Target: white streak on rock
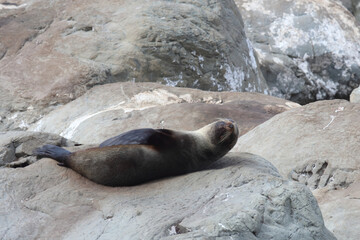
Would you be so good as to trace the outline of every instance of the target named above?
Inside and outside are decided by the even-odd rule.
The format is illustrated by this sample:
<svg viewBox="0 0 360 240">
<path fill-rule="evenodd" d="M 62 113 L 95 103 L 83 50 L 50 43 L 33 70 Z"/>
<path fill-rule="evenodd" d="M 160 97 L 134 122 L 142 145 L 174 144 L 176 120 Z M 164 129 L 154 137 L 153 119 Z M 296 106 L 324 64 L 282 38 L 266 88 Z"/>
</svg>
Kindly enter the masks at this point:
<svg viewBox="0 0 360 240">
<path fill-rule="evenodd" d="M 322 129 L 324 130 L 328 127 L 329 127 L 336 117 L 337 116 L 330 115 L 331 121 Z"/>
<path fill-rule="evenodd" d="M 257 70 L 257 64 L 256 59 L 254 55 L 254 49 L 249 39 L 246 39 L 247 44 L 248 46 L 250 59 L 250 63 L 251 65 L 254 70 Z"/>
<path fill-rule="evenodd" d="M 22 119 L 20 125 L 19 123 L 19 128 L 24 129 L 24 130 L 30 127 L 28 123 L 27 123 L 23 120 Z"/>
<path fill-rule="evenodd" d="M 4 4 L 0 4 L 0 10 L 5 9 L 18 9 L 26 6 L 28 4 L 22 4 L 18 6 L 16 5 L 10 5 L 12 4 L 8 5 Z"/>
<path fill-rule="evenodd" d="M 17 118 L 18 116 L 18 112 L 17 112 L 8 118 L 10 119 L 8 120 L 13 120 Z"/>
<path fill-rule="evenodd" d="M 71 123 L 60 135 L 66 138 L 71 139 L 75 134 L 76 130 L 82 123 L 91 118 L 97 115 L 107 112 L 111 111 L 122 110 L 126 113 L 134 111 L 139 111 L 154 107 L 161 105 L 166 105 L 175 103 L 186 102 L 190 102 L 193 100 L 189 94 L 180 97 L 167 91 L 163 89 L 155 89 L 157 90 L 142 92 L 133 96 L 128 102 L 123 101 L 117 104 L 96 112 L 87 114 L 83 116 L 79 117 L 73 121 Z M 38 132 L 41 128 L 41 120 L 36 128 Z"/>
<path fill-rule="evenodd" d="M 339 112 L 344 111 L 344 107 L 338 107 L 337 111 L 336 109 L 335 112 L 335 113 Z"/>
<path fill-rule="evenodd" d="M 120 106 L 126 102 L 124 101 L 123 101 L 118 104 L 105 109 L 101 111 L 83 116 L 76 119 L 71 123 L 69 127 L 64 130 L 64 131 L 60 133 L 60 136 L 62 136 L 66 138 L 71 139 L 74 135 L 79 125 L 88 119 L 93 117 L 99 114 L 110 111 L 122 109 L 124 109 Z"/>
<path fill-rule="evenodd" d="M 219 226 L 226 230 L 231 230 L 229 228 L 225 227 L 222 223 L 218 223 Z"/>
<path fill-rule="evenodd" d="M 243 71 L 241 71 L 241 69 L 236 67 L 233 69 L 231 68 L 229 64 L 225 64 L 225 67 L 226 71 L 224 75 L 224 76 L 227 81 L 228 87 L 229 85 L 230 90 L 235 91 L 241 91 L 242 89 L 243 82 L 245 78 L 245 75 Z"/>
<path fill-rule="evenodd" d="M 170 236 L 175 235 L 177 234 L 176 229 L 176 227 L 174 226 L 170 226 L 172 227 L 168 230 L 169 232 L 169 234 Z"/>
</svg>

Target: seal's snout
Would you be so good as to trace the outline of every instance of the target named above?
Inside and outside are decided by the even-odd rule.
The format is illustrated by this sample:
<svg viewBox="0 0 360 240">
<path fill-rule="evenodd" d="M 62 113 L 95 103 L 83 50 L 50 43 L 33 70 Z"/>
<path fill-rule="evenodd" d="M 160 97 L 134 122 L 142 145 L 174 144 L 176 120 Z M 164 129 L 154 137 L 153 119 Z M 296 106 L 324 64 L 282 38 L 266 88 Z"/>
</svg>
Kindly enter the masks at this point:
<svg viewBox="0 0 360 240">
<path fill-rule="evenodd" d="M 237 125 L 236 127 L 236 122 L 234 120 L 230 119 L 225 119 L 224 122 L 223 127 L 224 127 L 226 131 L 233 132 L 235 131 L 236 133 Z"/>
<path fill-rule="evenodd" d="M 239 131 L 238 130 L 237 125 L 234 120 L 228 119 L 219 119 L 214 126 L 215 133 L 212 137 L 212 141 L 214 144 L 229 145 L 233 145 L 230 143 L 236 142 L 237 140 L 238 135 Z"/>
<path fill-rule="evenodd" d="M 230 122 L 227 122 L 225 126 L 227 130 L 232 131 L 234 130 L 234 124 L 233 123 L 229 121 Z"/>
</svg>

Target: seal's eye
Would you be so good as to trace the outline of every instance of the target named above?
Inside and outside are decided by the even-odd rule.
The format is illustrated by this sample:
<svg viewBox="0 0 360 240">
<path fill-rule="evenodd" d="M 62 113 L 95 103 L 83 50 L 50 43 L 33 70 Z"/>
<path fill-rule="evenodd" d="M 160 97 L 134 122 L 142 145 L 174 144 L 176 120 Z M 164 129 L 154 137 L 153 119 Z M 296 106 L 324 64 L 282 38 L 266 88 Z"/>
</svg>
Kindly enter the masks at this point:
<svg viewBox="0 0 360 240">
<path fill-rule="evenodd" d="M 225 138 L 226 140 L 227 138 L 232 131 L 233 130 L 229 128 L 229 123 L 227 123 L 223 121 L 220 121 L 216 123 L 215 128 L 215 134 L 213 139 L 214 143 L 214 144 L 218 144 L 224 142 Z M 232 128 L 234 127 L 233 124 L 230 123 L 231 126 L 232 124 Z"/>
<path fill-rule="evenodd" d="M 216 124 L 216 129 L 222 129 L 226 127 L 226 123 L 222 121 L 221 121 L 217 123 Z"/>
</svg>

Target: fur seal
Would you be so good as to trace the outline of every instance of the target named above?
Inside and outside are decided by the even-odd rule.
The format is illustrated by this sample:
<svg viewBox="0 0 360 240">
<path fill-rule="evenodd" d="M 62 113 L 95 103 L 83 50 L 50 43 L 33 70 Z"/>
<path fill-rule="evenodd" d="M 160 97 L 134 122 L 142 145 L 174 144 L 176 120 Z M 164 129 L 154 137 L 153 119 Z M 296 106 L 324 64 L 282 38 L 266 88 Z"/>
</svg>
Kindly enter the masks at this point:
<svg viewBox="0 0 360 240">
<path fill-rule="evenodd" d="M 60 147 L 52 145 L 46 145 L 35 150 L 33 153 L 39 157 L 48 157 L 57 160 L 62 165 L 70 168 L 87 178 L 99 184 L 110 186 L 130 186 L 165 177 L 179 175 L 199 170 L 222 157 L 236 144 L 239 132 L 236 123 L 230 119 L 221 119 L 195 131 L 178 131 L 166 129 L 153 129 L 149 128 L 132 130 L 106 140 L 97 147 L 73 152 L 68 151 Z"/>
</svg>

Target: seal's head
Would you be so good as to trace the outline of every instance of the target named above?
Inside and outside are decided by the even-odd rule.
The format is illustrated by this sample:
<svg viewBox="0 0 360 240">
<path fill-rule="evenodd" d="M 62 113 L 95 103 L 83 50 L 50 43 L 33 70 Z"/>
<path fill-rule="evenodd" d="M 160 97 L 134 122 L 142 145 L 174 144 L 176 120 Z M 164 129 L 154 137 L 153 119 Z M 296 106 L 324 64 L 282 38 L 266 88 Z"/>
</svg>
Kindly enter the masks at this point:
<svg viewBox="0 0 360 240">
<path fill-rule="evenodd" d="M 224 155 L 233 148 L 236 143 L 238 138 L 239 132 L 236 122 L 230 119 L 219 119 L 219 120 L 208 125 L 200 129 L 199 128 L 199 132 L 205 136 L 208 141 L 209 146 L 212 152 L 218 157 L 220 157 Z"/>
<path fill-rule="evenodd" d="M 234 120 L 228 119 L 221 119 L 214 123 L 213 129 L 213 133 L 211 137 L 211 140 L 212 144 L 226 148 L 229 150 L 236 144 L 238 138 L 239 132 L 237 125 Z"/>
</svg>

